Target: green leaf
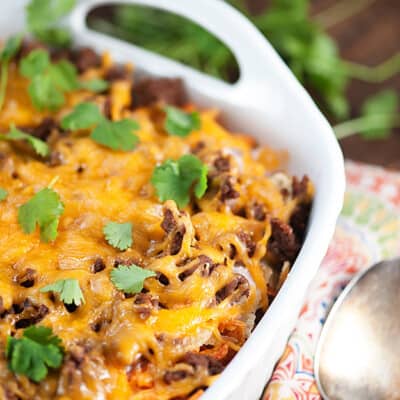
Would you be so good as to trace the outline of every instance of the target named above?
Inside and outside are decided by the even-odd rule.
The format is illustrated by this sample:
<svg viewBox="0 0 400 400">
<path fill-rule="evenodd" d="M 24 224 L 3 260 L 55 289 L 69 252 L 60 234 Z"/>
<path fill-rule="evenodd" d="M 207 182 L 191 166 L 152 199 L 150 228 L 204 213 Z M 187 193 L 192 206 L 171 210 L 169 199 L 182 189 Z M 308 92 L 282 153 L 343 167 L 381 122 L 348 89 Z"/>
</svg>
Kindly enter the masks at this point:
<svg viewBox="0 0 400 400">
<path fill-rule="evenodd" d="M 25 233 L 31 233 L 36 229 L 36 225 L 39 225 L 41 240 L 45 242 L 53 241 L 57 236 L 57 230 L 60 216 L 64 213 L 64 206 L 56 192 L 49 188 L 45 188 L 37 193 L 26 203 L 19 207 L 18 212 L 18 221 Z"/>
<path fill-rule="evenodd" d="M 166 116 L 165 125 L 165 129 L 169 134 L 184 137 L 191 133 L 193 131 L 199 129 L 201 125 L 199 113 L 197 112 L 187 113 L 175 107 L 169 106 L 165 108 Z"/>
<path fill-rule="evenodd" d="M 0 62 L 7 62 L 11 60 L 17 53 L 19 50 L 21 46 L 22 40 L 22 34 L 21 34 L 9 37 L 5 43 L 5 44 L 0 53 Z"/>
<path fill-rule="evenodd" d="M 48 52 L 42 49 L 36 49 L 31 51 L 28 55 L 21 60 L 19 70 L 22 76 L 33 79 L 35 76 L 43 74 L 50 65 L 50 60 Z"/>
<path fill-rule="evenodd" d="M 8 195 L 7 189 L 6 191 L 5 189 L 0 187 L 0 201 L 2 201 L 6 199 Z"/>
<path fill-rule="evenodd" d="M 52 46 L 64 47 L 69 45 L 71 42 L 71 35 L 69 30 L 55 26 L 60 18 L 68 13 L 72 9 L 75 4 L 75 0 L 32 0 L 30 4 L 27 7 L 27 22 L 28 28 L 39 40 Z"/>
<path fill-rule="evenodd" d="M 103 232 L 108 243 L 112 246 L 122 251 L 128 249 L 132 244 L 132 223 L 123 223 L 109 222 L 103 227 Z"/>
<path fill-rule="evenodd" d="M 0 80 L 0 110 L 2 109 L 4 102 L 7 88 L 8 78 L 8 73 L 9 61 L 15 56 L 19 49 L 21 44 L 22 39 L 22 35 L 16 35 L 8 38 L 4 46 L 0 52 L 0 61 L 1 65 Z"/>
<path fill-rule="evenodd" d="M 207 190 L 207 174 L 208 170 L 206 165 L 201 162 L 196 156 L 190 155 L 185 155 L 176 161 L 168 160 L 161 165 L 155 168 L 152 176 L 151 181 L 156 190 L 159 201 L 174 200 L 179 207 L 184 207 L 190 202 L 190 192 L 193 187 L 196 198 L 201 198 Z"/>
<path fill-rule="evenodd" d="M 117 289 L 125 292 L 126 293 L 140 293 L 143 288 L 143 286 L 145 279 L 156 276 L 156 274 L 152 271 L 141 268 L 135 265 L 125 266 L 127 265 L 120 265 L 111 271 L 111 280 Z"/>
<path fill-rule="evenodd" d="M 77 306 L 79 306 L 85 302 L 83 294 L 80 287 L 78 279 L 62 279 L 56 281 L 52 284 L 50 284 L 40 289 L 40 292 L 44 293 L 52 291 L 60 294 L 60 299 L 65 304 L 74 304 Z"/>
<path fill-rule="evenodd" d="M 62 60 L 57 63 L 49 65 L 48 72 L 53 84 L 57 86 L 61 90 L 65 92 L 72 91 L 79 88 L 78 75 L 76 68 L 73 64 L 66 60 Z"/>
<path fill-rule="evenodd" d="M 71 36 L 68 30 L 56 26 L 60 18 L 67 14 L 74 6 L 76 2 L 75 0 L 32 0 L 26 8 L 28 29 L 41 41 L 54 46 L 63 46 L 68 45 L 71 41 Z"/>
<path fill-rule="evenodd" d="M 94 78 L 96 79 L 86 80 L 88 81 L 83 81 L 80 83 L 80 87 L 87 90 L 97 93 L 101 93 L 108 89 L 110 84 L 106 81 L 102 79 L 98 79 Z"/>
<path fill-rule="evenodd" d="M 89 128 L 99 123 L 104 120 L 104 118 L 96 104 L 87 102 L 76 105 L 72 112 L 64 117 L 61 122 L 61 128 L 71 130 L 85 129 Z"/>
<path fill-rule="evenodd" d="M 44 157 L 49 156 L 50 150 L 47 144 L 43 141 L 33 136 L 19 130 L 13 125 L 11 125 L 9 134 L 0 134 L 0 140 L 15 141 L 21 140 L 25 140 L 34 150 L 40 156 Z"/>
<path fill-rule="evenodd" d="M 42 326 L 32 326 L 25 329 L 22 337 L 18 339 L 10 336 L 7 337 L 6 356 L 9 362 L 8 366 L 10 370 L 17 374 L 24 375 L 36 382 L 43 380 L 48 375 L 48 368 L 60 368 L 63 358 L 63 351 L 60 338 L 53 334 L 52 329 Z"/>
<path fill-rule="evenodd" d="M 47 109 L 53 111 L 57 110 L 65 103 L 65 99 L 64 95 L 58 88 L 54 86 L 53 82 L 49 75 L 36 75 L 32 80 L 28 88 L 29 94 L 34 107 L 41 111 Z"/>
<path fill-rule="evenodd" d="M 367 99 L 367 100 L 363 105 L 361 111 L 362 116 L 371 119 L 371 128 L 361 132 L 362 136 L 367 139 L 374 139 L 385 138 L 389 136 L 395 122 L 399 115 L 399 98 L 398 93 L 394 90 L 385 90 Z M 376 124 L 373 123 L 372 119 L 379 121 L 380 128 L 376 128 Z"/>
<path fill-rule="evenodd" d="M 139 129 L 139 125 L 136 121 L 129 119 L 123 119 L 123 120 L 112 122 L 113 121 L 104 120 L 98 124 L 98 126 L 92 131 L 91 137 L 95 142 L 115 150 L 129 151 L 134 149 L 139 139 L 132 131 Z"/>
<path fill-rule="evenodd" d="M 45 43 L 51 46 L 56 47 L 67 47 L 71 45 L 72 41 L 71 33 L 68 29 L 64 28 L 56 27 L 51 27 L 53 28 L 48 28 L 36 31 L 35 34 L 36 38 Z"/>
</svg>

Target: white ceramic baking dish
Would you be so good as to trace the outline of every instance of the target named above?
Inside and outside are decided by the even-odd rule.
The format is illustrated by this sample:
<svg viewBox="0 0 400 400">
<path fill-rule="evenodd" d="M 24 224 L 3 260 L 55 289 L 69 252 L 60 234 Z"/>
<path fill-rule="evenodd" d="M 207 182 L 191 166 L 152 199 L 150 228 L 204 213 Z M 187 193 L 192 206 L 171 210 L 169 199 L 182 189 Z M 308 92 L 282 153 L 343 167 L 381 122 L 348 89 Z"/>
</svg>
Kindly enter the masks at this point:
<svg viewBox="0 0 400 400">
<path fill-rule="evenodd" d="M 342 205 L 345 179 L 342 154 L 331 128 L 311 99 L 270 45 L 251 23 L 239 13 L 220 0 L 82 0 L 65 23 L 70 26 L 78 45 L 88 45 L 99 51 L 109 51 L 117 62 L 132 62 L 141 73 L 163 76 L 179 76 L 184 79 L 189 93 L 194 102 L 207 107 L 216 107 L 222 111 L 225 120 L 231 127 L 253 135 L 260 141 L 281 149 L 287 149 L 290 154 L 289 171 L 299 175 L 308 174 L 317 189 L 306 238 L 300 253 L 283 287 L 251 336 L 217 381 L 202 396 L 201 400 L 254 400 L 258 398 L 277 361 L 284 349 L 288 337 L 294 325 L 308 287 L 325 253 L 334 230 L 336 220 Z M 89 30 L 85 23 L 87 12 L 96 6 L 111 3 L 132 3 L 152 6 L 179 14 L 192 20 L 207 29 L 229 46 L 235 55 L 240 67 L 240 80 L 232 85 L 221 82 L 168 59 L 123 42 Z M 3 38 L 24 28 L 24 0 L 3 0 L 0 18 L 0 34 Z"/>
</svg>

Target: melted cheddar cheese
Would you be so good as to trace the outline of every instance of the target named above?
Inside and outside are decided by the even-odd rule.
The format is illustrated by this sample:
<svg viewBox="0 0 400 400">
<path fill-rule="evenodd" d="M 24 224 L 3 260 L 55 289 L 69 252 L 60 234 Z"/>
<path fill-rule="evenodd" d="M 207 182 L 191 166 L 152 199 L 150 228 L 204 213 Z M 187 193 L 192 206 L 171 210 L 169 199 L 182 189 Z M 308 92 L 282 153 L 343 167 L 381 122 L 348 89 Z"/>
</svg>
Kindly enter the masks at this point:
<svg viewBox="0 0 400 400">
<path fill-rule="evenodd" d="M 311 203 L 312 187 L 308 182 L 301 194 L 295 196 L 291 178 L 279 171 L 286 154 L 257 144 L 248 136 L 227 131 L 217 120 L 218 114 L 215 110 L 201 110 L 201 128 L 184 138 L 168 135 L 163 128 L 163 112 L 158 103 L 132 110 L 129 104 L 136 85 L 131 78 L 114 80 L 106 93 L 96 95 L 82 89 L 68 94 L 66 105 L 58 112 L 39 112 L 33 108 L 27 92 L 28 81 L 19 75 L 16 63 L 11 63 L 5 104 L 0 113 L 0 131 L 6 133 L 11 123 L 21 128 L 38 126 L 46 116 L 57 122 L 81 101 L 95 101 L 103 110 L 108 101 L 112 120 L 131 117 L 139 123 L 139 145 L 131 152 L 114 151 L 93 142 L 86 131 L 66 132 L 54 127 L 48 139 L 52 154 L 61 162 L 39 159 L 12 143 L 0 142 L 0 186 L 8 191 L 8 196 L 0 205 L 0 399 L 55 399 L 62 400 L 111 399 L 148 400 L 195 399 L 211 384 L 248 337 L 254 326 L 256 312 L 264 312 L 281 284 L 282 261 L 268 249 L 273 231 L 272 219 L 288 226 L 292 215 L 299 205 Z M 7 335 L 21 336 L 21 319 L 51 328 L 61 338 L 65 351 L 64 362 L 60 370 L 52 370 L 39 385 L 9 371 L 4 353 Z M 193 152 L 209 167 L 208 190 L 201 200 L 193 200 L 184 210 L 179 210 L 174 201 L 160 202 L 150 181 L 154 168 L 167 159 L 175 159 Z M 18 208 L 50 182 L 65 206 L 55 242 L 42 243 L 38 232 L 25 234 L 17 220 Z M 140 295 L 126 296 L 115 288 L 110 279 L 110 271 L 118 264 L 135 264 L 155 272 L 157 276 L 144 281 L 145 290 Z M 69 311 L 57 296 L 39 292 L 42 287 L 57 279 L 78 278 L 86 303 Z M 122 253 L 106 243 L 102 229 L 108 221 L 133 223 L 133 246 Z M 106 54 L 100 66 L 86 71 L 81 78 L 102 77 L 113 64 Z M 162 226 L 167 214 L 172 220 L 173 229 L 167 232 Z M 27 272 L 34 276 L 30 285 L 21 284 Z M 97 262 L 103 266 L 99 272 L 93 268 Z M 186 110 L 196 110 L 195 106 L 188 104 Z"/>
</svg>

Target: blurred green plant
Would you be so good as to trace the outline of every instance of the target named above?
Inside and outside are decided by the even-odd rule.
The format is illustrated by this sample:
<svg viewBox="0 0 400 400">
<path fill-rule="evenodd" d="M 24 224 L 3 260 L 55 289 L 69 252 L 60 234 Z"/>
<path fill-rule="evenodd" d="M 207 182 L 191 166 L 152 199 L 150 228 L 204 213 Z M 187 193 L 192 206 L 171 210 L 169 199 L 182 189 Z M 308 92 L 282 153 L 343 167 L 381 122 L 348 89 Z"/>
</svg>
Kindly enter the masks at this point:
<svg viewBox="0 0 400 400">
<path fill-rule="evenodd" d="M 116 7 L 110 14 L 108 6 L 103 14 L 101 9 L 93 13 L 88 22 L 92 28 L 131 42 L 137 45 L 186 64 L 205 73 L 231 82 L 237 80 L 238 74 L 238 66 L 232 52 L 221 41 L 198 25 L 182 17 L 153 8 L 142 6 L 123 5 Z"/>
</svg>

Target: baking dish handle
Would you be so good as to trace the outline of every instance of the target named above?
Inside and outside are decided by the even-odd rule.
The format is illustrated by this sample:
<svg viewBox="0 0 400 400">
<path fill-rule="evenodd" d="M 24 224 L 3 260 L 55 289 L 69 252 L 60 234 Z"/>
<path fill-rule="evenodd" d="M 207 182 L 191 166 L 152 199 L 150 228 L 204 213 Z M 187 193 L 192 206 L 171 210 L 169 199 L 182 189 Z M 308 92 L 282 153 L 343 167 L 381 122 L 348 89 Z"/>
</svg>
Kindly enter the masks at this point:
<svg viewBox="0 0 400 400">
<path fill-rule="evenodd" d="M 278 72 L 287 69 L 272 47 L 258 30 L 243 15 L 221 0 L 84 0 L 79 3 L 70 16 L 67 23 L 79 42 L 99 47 L 99 43 L 106 48 L 114 50 L 114 54 L 123 53 L 125 61 L 128 55 L 132 60 L 140 60 L 138 67 L 157 75 L 178 74 L 187 81 L 196 89 L 196 85 L 200 91 L 206 84 L 208 91 L 215 91 L 215 95 L 219 94 L 235 96 L 235 100 L 249 103 L 253 106 L 263 104 L 264 108 L 266 98 L 271 99 L 272 94 L 277 101 L 279 89 L 276 85 Z M 165 57 L 151 52 L 139 47 L 94 31 L 88 28 L 86 22 L 87 15 L 93 8 L 111 3 L 120 4 L 133 4 L 153 7 L 177 14 L 193 21 L 212 33 L 228 46 L 234 54 L 240 67 L 240 78 L 236 84 L 231 85 L 210 77 Z"/>
</svg>

